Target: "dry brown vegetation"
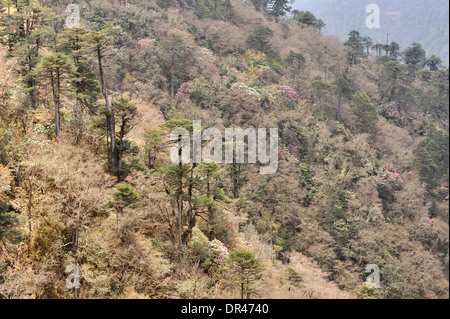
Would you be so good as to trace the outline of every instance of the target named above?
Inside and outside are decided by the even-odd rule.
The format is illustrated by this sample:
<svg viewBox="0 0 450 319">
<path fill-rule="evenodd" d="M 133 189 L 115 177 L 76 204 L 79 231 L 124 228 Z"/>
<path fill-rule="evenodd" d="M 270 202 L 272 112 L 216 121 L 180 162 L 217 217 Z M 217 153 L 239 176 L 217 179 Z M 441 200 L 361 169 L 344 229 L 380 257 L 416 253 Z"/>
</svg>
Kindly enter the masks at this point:
<svg viewBox="0 0 450 319">
<path fill-rule="evenodd" d="M 55 112 L 49 87 L 38 86 L 34 108 L 28 70 L 33 67 L 25 57 L 25 38 L 0 50 L 0 201 L 18 220 L 8 227 L 23 234 L 20 244 L 0 236 L 0 298 L 240 298 L 239 286 L 229 261 L 215 269 L 210 245 L 217 238 L 228 251 L 246 249 L 263 266 L 262 275 L 252 287 L 252 298 L 345 299 L 357 298 L 353 291 L 366 279 L 365 265 L 378 264 L 382 273 L 381 298 L 448 298 L 448 173 L 437 174 L 429 161 L 440 165 L 449 158 L 439 151 L 448 145 L 448 133 L 440 120 L 448 115 L 448 104 L 442 102 L 446 86 L 432 81 L 442 70 L 434 71 L 427 82 L 405 66 L 392 91 L 387 59 L 364 56 L 353 66 L 348 60 L 348 46 L 292 19 L 279 22 L 244 1 L 231 0 L 234 14 L 227 18 L 193 10 L 172 8 L 167 1 L 130 0 L 127 7 L 120 1 L 92 1 L 82 20 L 88 29 L 104 29 L 115 34 L 104 55 L 105 86 L 113 103 L 129 96 L 130 122 L 120 127 L 120 117 L 116 118 L 117 136 L 122 133 L 121 173 L 111 170 L 110 138 L 103 108 L 106 100 L 98 93 L 87 108 L 73 92 L 64 97 L 67 104 L 62 107 L 63 128 L 61 138 L 55 139 L 52 126 Z M 169 162 L 167 132 L 160 126 L 182 118 L 201 120 L 204 126 L 222 129 L 232 126 L 278 128 L 280 133 L 279 166 L 275 175 L 259 175 L 257 165 L 217 165 L 210 174 L 203 167 L 189 166 L 181 184 L 181 210 L 176 166 Z M 81 289 L 66 289 L 66 266 L 78 264 L 81 272 Z M 391 92 L 403 114 L 401 125 L 383 113 Z M 266 52 L 260 52 L 248 38 L 267 27 L 273 32 L 266 40 Z M 83 65 L 93 72 L 90 80 L 97 80 L 101 68 L 92 53 L 83 53 Z M 38 60 L 56 50 L 50 34 L 34 59 Z M 338 79 L 348 80 L 351 94 L 339 93 Z M 417 151 L 425 142 L 428 154 L 419 168 Z M 63 23 L 56 18 L 53 25 L 57 33 L 64 34 Z M 283 86 L 290 89 L 279 100 L 273 92 Z M 31 35 L 45 27 L 43 20 L 38 20 Z M 356 102 L 357 93 L 370 101 L 362 106 Z M 44 5 L 64 8 L 58 1 L 43 1 Z M 117 27 L 109 30 L 103 21 L 112 21 Z M 75 51 L 59 49 L 72 58 Z M 336 121 L 338 103 L 343 117 Z M 287 97 L 296 92 L 294 106 Z M 171 85 L 178 94 L 172 99 Z M 150 140 L 146 132 L 155 133 Z"/>
</svg>

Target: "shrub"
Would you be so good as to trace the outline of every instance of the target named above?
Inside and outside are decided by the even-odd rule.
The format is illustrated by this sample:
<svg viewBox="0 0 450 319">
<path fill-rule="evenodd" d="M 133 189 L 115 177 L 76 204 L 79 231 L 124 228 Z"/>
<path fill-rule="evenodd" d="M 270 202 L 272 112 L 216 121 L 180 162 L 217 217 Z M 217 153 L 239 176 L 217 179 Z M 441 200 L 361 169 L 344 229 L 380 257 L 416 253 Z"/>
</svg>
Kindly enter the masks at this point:
<svg viewBox="0 0 450 319">
<path fill-rule="evenodd" d="M 367 287 L 367 285 L 365 282 L 355 288 L 353 292 L 359 299 L 378 299 L 379 293 L 377 289 L 375 288 L 371 288 Z"/>
<path fill-rule="evenodd" d="M 133 207 L 138 203 L 140 199 L 138 194 L 134 187 L 130 185 L 122 183 L 121 183 L 114 185 L 115 191 L 116 189 L 115 197 L 117 204 L 121 206 L 122 207 Z"/>
<path fill-rule="evenodd" d="M 302 282 L 304 282 L 304 280 L 302 276 L 293 268 L 291 267 L 287 267 L 284 271 L 284 275 L 286 280 L 287 280 L 291 283 L 296 287 L 300 287 Z"/>
<path fill-rule="evenodd" d="M 224 267 L 229 254 L 228 250 L 222 242 L 216 239 L 215 239 L 209 243 L 209 257 L 207 261 L 207 265 L 209 266 L 209 270 L 213 272 L 217 272 L 219 271 Z"/>
<path fill-rule="evenodd" d="M 207 259 L 209 255 L 210 250 L 208 244 L 209 246 L 209 241 L 205 234 L 197 227 L 192 228 L 192 236 L 191 247 L 193 251 L 194 257 L 198 260 L 203 264 Z"/>
<path fill-rule="evenodd" d="M 378 121 L 378 112 L 375 106 L 365 92 L 356 92 L 352 97 L 352 109 L 354 117 L 354 122 L 355 130 L 360 133 L 368 133 L 373 135 L 377 133 L 378 129 L 377 125 Z"/>
</svg>

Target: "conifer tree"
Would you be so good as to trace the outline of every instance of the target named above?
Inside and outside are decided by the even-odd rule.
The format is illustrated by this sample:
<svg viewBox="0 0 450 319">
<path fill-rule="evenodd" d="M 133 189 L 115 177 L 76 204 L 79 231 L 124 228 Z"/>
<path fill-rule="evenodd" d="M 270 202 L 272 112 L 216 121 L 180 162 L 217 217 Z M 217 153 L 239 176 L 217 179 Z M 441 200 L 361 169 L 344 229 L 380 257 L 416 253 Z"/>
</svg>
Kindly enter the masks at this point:
<svg viewBox="0 0 450 319">
<path fill-rule="evenodd" d="M 402 52 L 402 55 L 404 63 L 412 67 L 416 70 L 420 69 L 424 67 L 426 63 L 426 52 L 424 51 L 420 43 L 413 43 L 413 44 Z"/>
<path fill-rule="evenodd" d="M 161 47 L 161 61 L 166 74 L 169 79 L 170 87 L 170 93 L 172 100 L 175 96 L 175 86 L 177 81 L 177 77 L 179 77 L 186 73 L 186 69 L 190 60 L 190 55 L 185 46 L 183 39 L 179 36 L 175 34 L 171 33 L 163 41 Z"/>
<path fill-rule="evenodd" d="M 358 91 L 352 97 L 352 110 L 355 117 L 355 127 L 357 132 L 364 133 L 368 133 L 374 135 L 377 133 L 378 127 L 377 125 L 378 121 L 378 113 L 376 108 L 366 93 Z"/>
<path fill-rule="evenodd" d="M 149 129 L 144 134 L 144 138 L 146 142 L 144 148 L 147 154 L 147 167 L 154 170 L 156 161 L 158 154 L 164 150 L 165 144 L 163 141 L 163 132 L 159 130 L 155 129 Z"/>
<path fill-rule="evenodd" d="M 358 31 L 354 30 L 349 33 L 349 37 L 348 39 L 344 44 L 347 48 L 347 52 L 348 62 L 350 65 L 354 65 L 358 63 L 359 61 L 359 57 L 360 57 L 364 55 L 364 48 L 363 39 Z"/>
<path fill-rule="evenodd" d="M 230 253 L 230 268 L 232 276 L 232 281 L 240 286 L 240 295 L 241 299 L 245 298 L 250 299 L 251 295 L 257 293 L 251 289 L 251 286 L 255 284 L 257 280 L 261 279 L 261 273 L 263 268 L 259 261 L 256 259 L 252 253 L 246 250 L 235 250 Z"/>
<path fill-rule="evenodd" d="M 362 38 L 363 43 L 366 48 L 366 53 L 369 54 L 370 54 L 370 51 L 369 51 L 373 45 L 373 41 L 371 37 L 367 36 L 366 36 Z"/>
<path fill-rule="evenodd" d="M 415 156 L 414 163 L 419 172 L 420 177 L 423 182 L 426 183 L 429 189 L 433 189 L 437 184 L 435 180 L 438 171 L 438 167 L 432 158 L 430 154 L 424 145 L 420 145 L 415 152 Z"/>
<path fill-rule="evenodd" d="M 389 53 L 390 57 L 392 57 L 397 60 L 397 59 L 400 54 L 400 45 L 396 42 L 391 42 L 391 44 L 389 46 Z"/>
<path fill-rule="evenodd" d="M 20 242 L 22 240 L 22 236 L 21 232 L 17 228 L 19 221 L 17 216 L 18 215 L 12 212 L 9 212 L 9 205 L 5 202 L 0 202 L 0 243 L 4 241 L 8 241 L 15 244 Z"/>
<path fill-rule="evenodd" d="M 324 29 L 326 25 L 321 19 L 317 19 L 310 11 L 303 11 L 293 10 L 297 12 L 294 13 L 294 19 L 300 23 L 309 26 L 313 27 L 320 31 Z"/>
<path fill-rule="evenodd" d="M 252 3 L 254 7 L 257 11 L 263 11 L 267 10 L 268 4 L 269 4 L 269 0 L 251 0 Z"/>
<path fill-rule="evenodd" d="M 432 55 L 431 57 L 427 59 L 425 65 L 432 71 L 437 71 L 441 68 L 443 63 L 441 59 L 437 56 L 436 55 Z"/>
<path fill-rule="evenodd" d="M 341 114 L 342 98 L 344 97 L 348 99 L 350 98 L 352 93 L 352 89 L 349 81 L 346 77 L 345 75 L 340 75 L 342 76 L 338 77 L 334 83 L 335 88 L 338 95 L 338 101 L 336 113 L 336 121 L 340 122 L 341 120 Z"/>
<path fill-rule="evenodd" d="M 60 111 L 62 95 L 70 91 L 70 87 L 69 85 L 72 80 L 73 74 L 75 67 L 68 56 L 67 56 L 62 53 L 52 53 L 43 57 L 34 70 L 33 73 L 40 81 L 42 85 L 50 85 L 52 91 L 52 95 L 55 108 L 55 117 L 56 137 L 58 138 L 61 132 L 61 118 Z"/>
<path fill-rule="evenodd" d="M 284 16 L 289 12 L 290 12 L 292 8 L 292 7 L 288 4 L 292 2 L 288 0 L 269 0 L 269 9 L 270 15 L 271 15 L 276 18 L 274 19 L 278 22 L 280 18 Z"/>
<path fill-rule="evenodd" d="M 180 160 L 178 164 L 169 167 L 163 170 L 166 180 L 168 191 L 173 196 L 177 203 L 178 218 L 178 246 L 179 268 L 179 273 L 182 280 L 184 277 L 186 250 L 186 246 L 190 238 L 192 229 L 195 225 L 195 216 L 193 215 L 192 194 L 193 181 L 191 177 L 196 165 L 184 164 L 181 160 L 183 152 L 187 151 L 182 143 L 182 138 L 180 135 L 177 142 L 178 144 L 178 155 Z M 193 132 L 193 124 L 192 120 L 181 117 L 176 117 L 161 125 L 162 129 L 168 132 L 171 132 L 176 129 L 186 129 L 192 136 Z M 185 215 L 185 207 L 184 202 L 187 198 L 188 204 L 187 212 Z"/>
<path fill-rule="evenodd" d="M 268 54 L 270 54 L 272 50 L 272 45 L 271 47 L 270 39 L 273 35 L 273 31 L 269 27 L 265 26 L 258 22 L 251 35 L 247 38 L 246 43 L 249 48 L 255 50 Z"/>
<path fill-rule="evenodd" d="M 100 84 L 94 71 L 89 67 L 88 62 L 89 58 L 85 49 L 86 43 L 86 37 L 89 31 L 82 27 L 77 28 L 73 27 L 74 28 L 66 28 L 63 32 L 58 35 L 57 47 L 72 57 L 74 63 L 76 68 L 74 85 L 76 97 L 81 106 L 87 109 L 93 114 L 95 113 L 94 104 L 96 99 L 101 92 Z"/>
<path fill-rule="evenodd" d="M 112 30 L 112 25 L 108 22 L 105 27 L 98 31 L 91 31 L 85 34 L 83 41 L 84 45 L 83 50 L 92 54 L 98 63 L 99 79 L 101 91 L 105 102 L 107 135 L 108 153 L 109 163 L 111 174 L 118 177 L 119 169 L 119 164 L 117 154 L 116 130 L 115 119 L 111 105 L 110 97 L 106 83 L 106 77 L 104 63 L 108 50 L 113 43 Z"/>
<path fill-rule="evenodd" d="M 116 153 L 112 155 L 117 157 L 115 160 L 118 164 L 117 171 L 117 175 L 119 182 L 123 176 L 125 172 L 124 162 L 123 159 L 124 155 L 132 150 L 131 146 L 131 142 L 125 139 L 125 135 L 130 131 L 133 126 L 133 121 L 136 117 L 138 115 L 137 110 L 137 106 L 131 102 L 128 98 L 121 97 L 116 101 L 112 102 L 112 111 L 115 118 L 115 122 L 117 126 L 117 142 Z"/>
</svg>

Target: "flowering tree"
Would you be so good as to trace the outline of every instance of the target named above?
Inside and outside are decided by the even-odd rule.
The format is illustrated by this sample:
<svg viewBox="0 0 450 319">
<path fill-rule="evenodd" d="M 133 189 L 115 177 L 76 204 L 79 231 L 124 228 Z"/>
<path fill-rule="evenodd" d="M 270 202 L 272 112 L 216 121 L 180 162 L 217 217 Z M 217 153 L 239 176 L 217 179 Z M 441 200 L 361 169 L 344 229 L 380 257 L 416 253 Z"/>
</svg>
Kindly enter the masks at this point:
<svg viewBox="0 0 450 319">
<path fill-rule="evenodd" d="M 404 125 L 404 120 L 402 116 L 401 108 L 400 107 L 396 102 L 393 101 L 382 105 L 380 110 L 380 114 L 388 120 L 393 123 L 397 126 L 399 127 L 403 127 Z"/>
<path fill-rule="evenodd" d="M 229 255 L 229 252 L 227 248 L 220 240 L 216 239 L 215 239 L 209 243 L 209 250 L 210 248 L 209 254 L 210 256 L 207 261 L 207 264 L 209 264 L 209 270 L 213 272 L 217 272 L 226 265 L 226 261 Z"/>
<path fill-rule="evenodd" d="M 280 105 L 284 106 L 288 108 L 293 109 L 298 105 L 299 100 L 299 96 L 297 92 L 291 87 L 286 85 L 272 85 L 267 89 L 267 93 L 269 97 L 269 99 L 273 104 Z"/>
<path fill-rule="evenodd" d="M 390 186 L 395 190 L 400 190 L 403 188 L 403 184 L 404 182 L 400 175 L 394 167 L 391 172 L 389 169 L 386 169 L 385 171 L 384 180 L 387 181 Z"/>
<path fill-rule="evenodd" d="M 353 139 L 353 136 L 350 129 L 349 129 L 342 124 L 338 122 L 337 123 L 337 127 L 336 129 L 337 133 L 341 134 L 344 140 L 347 142 Z"/>
</svg>

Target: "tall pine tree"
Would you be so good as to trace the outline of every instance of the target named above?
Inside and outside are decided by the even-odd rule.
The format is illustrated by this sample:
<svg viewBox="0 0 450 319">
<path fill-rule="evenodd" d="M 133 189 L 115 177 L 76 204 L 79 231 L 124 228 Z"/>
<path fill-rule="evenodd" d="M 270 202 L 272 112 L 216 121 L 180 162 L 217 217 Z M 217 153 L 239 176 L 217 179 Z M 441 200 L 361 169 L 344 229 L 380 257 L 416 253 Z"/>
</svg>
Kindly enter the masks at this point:
<svg viewBox="0 0 450 319">
<path fill-rule="evenodd" d="M 289 12 L 291 11 L 292 7 L 289 6 L 289 3 L 293 3 L 291 1 L 287 0 L 270 0 L 269 3 L 269 13 L 274 17 L 275 17 L 276 22 L 279 22 L 279 19 L 284 16 Z"/>
</svg>

